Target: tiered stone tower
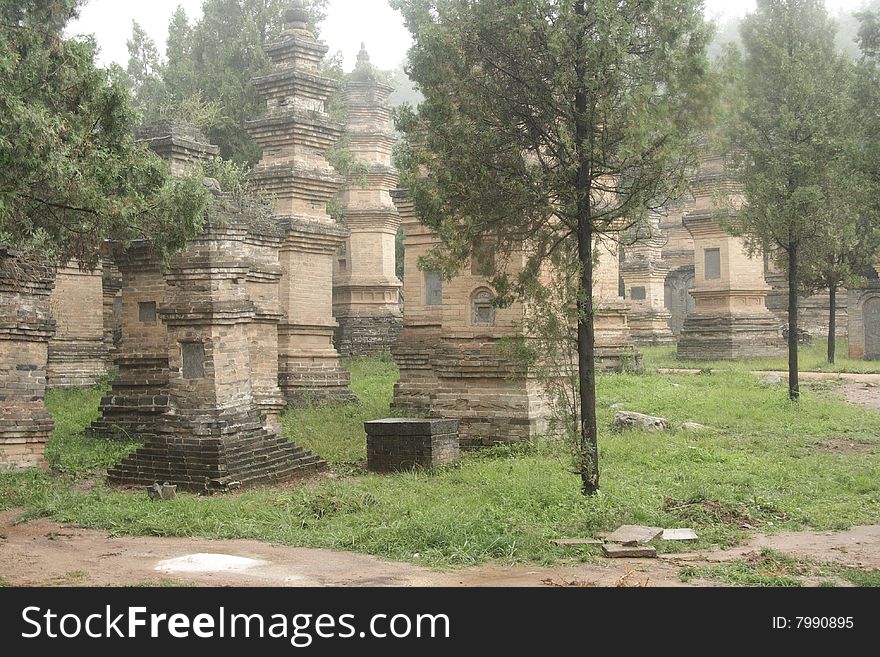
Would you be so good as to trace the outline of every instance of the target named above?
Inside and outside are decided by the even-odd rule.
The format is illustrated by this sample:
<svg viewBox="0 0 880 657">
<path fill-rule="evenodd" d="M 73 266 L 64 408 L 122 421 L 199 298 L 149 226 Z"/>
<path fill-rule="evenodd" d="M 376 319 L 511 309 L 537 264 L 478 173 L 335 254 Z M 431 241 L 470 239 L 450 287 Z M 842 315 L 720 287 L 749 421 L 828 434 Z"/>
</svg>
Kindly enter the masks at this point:
<svg viewBox="0 0 880 657">
<path fill-rule="evenodd" d="M 54 279 L 54 270 L 49 266 L 24 259 L 0 245 L 0 470 L 44 466 L 45 445 L 53 428 L 53 423 L 44 403 L 49 340 L 56 328 L 50 314 L 49 301 Z"/>
<path fill-rule="evenodd" d="M 109 438 L 135 438 L 153 435 L 159 418 L 168 410 L 168 331 L 157 311 L 165 295 L 164 265 L 148 240 L 138 240 L 125 249 L 115 244 L 112 249 L 112 260 L 121 275 L 121 290 L 118 297 L 121 315 L 121 340 L 117 345 L 114 361 L 118 371 L 110 390 L 101 401 L 99 418 L 90 427 L 90 433 Z M 171 173 L 177 176 L 187 175 L 198 167 L 202 161 L 218 155 L 219 148 L 207 143 L 207 138 L 192 124 L 176 121 L 162 121 L 142 126 L 136 136 L 167 162 Z M 109 313 L 105 305 L 105 317 Z"/>
<path fill-rule="evenodd" d="M 333 312 L 339 324 L 334 342 L 342 355 L 362 355 L 389 350 L 401 329 L 402 319 L 399 296 L 402 285 L 395 273 L 395 239 L 401 221 L 390 194 L 397 184 L 397 173 L 391 165 L 395 138 L 388 99 L 394 88 L 380 83 L 363 44 L 357 64 L 343 93 L 343 100 L 348 112 L 347 134 L 353 158 L 366 169 L 349 174 L 342 198 L 346 225 L 352 231 L 344 252 L 337 260 L 334 269 Z"/>
<path fill-rule="evenodd" d="M 781 337 L 781 323 L 766 307 L 765 301 L 770 288 L 764 280 L 764 263 L 761 257 L 750 257 L 741 238 L 730 235 L 713 215 L 713 197 L 719 190 L 735 200 L 739 193 L 737 185 L 725 174 L 723 156 L 705 155 L 702 160 L 698 174 L 692 185 L 695 199 L 694 209 L 684 216 L 683 223 L 694 239 L 695 263 L 695 286 L 690 292 L 695 301 L 695 308 L 685 319 L 678 345 L 679 358 L 698 360 L 733 360 L 752 357 L 780 356 L 785 350 Z"/>
<path fill-rule="evenodd" d="M 662 261 L 662 249 L 667 241 L 659 226 L 659 217 L 652 216 L 645 235 L 635 234 L 636 240 L 634 244 L 625 248 L 620 266 L 620 272 L 625 284 L 625 297 L 630 307 L 628 322 L 632 336 L 633 343 L 638 346 L 653 346 L 673 344 L 676 340 L 670 328 L 671 314 L 665 309 L 664 288 L 670 267 Z"/>
<path fill-rule="evenodd" d="M 328 115 L 326 101 L 338 85 L 334 80 L 321 75 L 319 65 L 328 48 L 307 29 L 308 13 L 301 0 L 295 0 L 285 14 L 285 28 L 281 40 L 265 48 L 275 67 L 272 73 L 255 79 L 254 84 L 267 104 L 267 112 L 262 118 L 248 123 L 248 129 L 263 150 L 263 159 L 254 167 L 253 178 L 255 184 L 274 198 L 276 213 L 280 216 L 284 237 L 280 258 L 284 274 L 281 281 L 281 307 L 286 317 L 279 325 L 279 382 L 282 393 L 289 404 L 299 405 L 313 401 L 348 401 L 354 398 L 349 389 L 350 376 L 340 365 L 339 355 L 331 342 L 337 325 L 332 313 L 333 259 L 350 232 L 336 224 L 327 213 L 327 203 L 344 182 L 326 160 L 325 153 L 342 136 L 341 126 Z"/>
<path fill-rule="evenodd" d="M 158 419 L 144 446 L 107 473 L 113 483 L 148 485 L 156 481 L 173 483 L 186 490 L 212 492 L 253 485 L 277 483 L 324 466 L 322 460 L 264 428 L 264 417 L 252 390 L 251 329 L 258 309 L 248 295 L 247 281 L 252 261 L 252 245 L 246 244 L 252 212 L 240 203 L 221 198 L 214 213 L 208 219 L 206 229 L 171 260 L 164 297 L 157 314 L 167 328 L 167 342 L 169 411 Z"/>
<path fill-rule="evenodd" d="M 82 270 L 74 261 L 57 270 L 54 290 L 50 298 L 50 309 L 56 324 L 56 332 L 49 344 L 47 375 L 47 387 L 62 389 L 94 385 L 107 371 L 109 364 L 109 350 L 104 338 L 103 276 L 101 266 L 94 271 Z"/>
</svg>

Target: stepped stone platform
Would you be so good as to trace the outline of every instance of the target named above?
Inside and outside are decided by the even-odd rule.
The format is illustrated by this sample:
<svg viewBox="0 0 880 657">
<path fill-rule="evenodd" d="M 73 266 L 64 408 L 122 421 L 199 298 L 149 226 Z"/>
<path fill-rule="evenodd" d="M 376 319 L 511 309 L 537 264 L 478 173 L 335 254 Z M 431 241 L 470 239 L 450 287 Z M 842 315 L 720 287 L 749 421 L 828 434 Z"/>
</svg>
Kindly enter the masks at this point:
<svg viewBox="0 0 880 657">
<path fill-rule="evenodd" d="M 262 417 L 257 412 L 244 419 L 234 416 L 228 420 L 218 418 L 204 427 L 207 435 L 198 436 L 176 431 L 172 425 L 169 432 L 150 437 L 144 447 L 139 449 L 108 472 L 108 482 L 120 485 L 149 485 L 156 482 L 178 485 L 179 490 L 206 493 L 220 492 L 256 485 L 272 485 L 323 470 L 327 465 L 322 459 L 285 438 L 270 433 L 262 428 Z M 235 424 L 234 434 L 228 434 L 230 424 Z"/>
</svg>

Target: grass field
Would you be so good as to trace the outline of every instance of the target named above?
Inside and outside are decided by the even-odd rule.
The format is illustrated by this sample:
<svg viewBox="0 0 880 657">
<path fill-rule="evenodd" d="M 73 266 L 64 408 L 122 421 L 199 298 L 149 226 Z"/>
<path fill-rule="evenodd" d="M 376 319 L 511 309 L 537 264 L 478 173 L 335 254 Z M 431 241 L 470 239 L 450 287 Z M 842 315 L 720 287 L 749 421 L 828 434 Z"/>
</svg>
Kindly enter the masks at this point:
<svg viewBox="0 0 880 657">
<path fill-rule="evenodd" d="M 643 349 L 647 367 L 660 368 L 725 369 L 750 370 L 775 370 L 786 371 L 788 367 L 787 357 L 750 359 L 736 362 L 724 361 L 691 361 L 678 359 L 674 347 L 659 347 Z M 799 367 L 801 371 L 826 372 L 880 373 L 880 361 L 869 361 L 861 359 L 853 359 L 848 357 L 847 343 L 845 339 L 836 341 L 835 364 L 830 364 L 827 360 L 827 344 L 825 339 L 819 338 L 811 345 L 802 345 L 799 349 Z"/>
<path fill-rule="evenodd" d="M 734 545 L 748 535 L 743 523 L 765 531 L 806 528 L 831 529 L 880 522 L 880 414 L 840 402 L 828 383 L 806 385 L 801 402 L 789 403 L 784 386 L 764 386 L 742 367 L 719 368 L 710 375 L 604 375 L 598 381 L 602 491 L 590 500 L 583 497 L 564 446 L 551 441 L 465 453 L 460 463 L 432 473 L 404 473 L 382 477 L 364 473 L 365 441 L 361 422 L 387 416 L 397 369 L 387 357 L 354 361 L 350 366 L 358 402 L 338 407 L 318 407 L 289 413 L 284 417 L 285 434 L 328 459 L 332 474 L 288 489 L 259 489 L 208 498 L 182 494 L 169 503 L 153 503 L 140 491 L 121 491 L 103 486 L 101 472 L 136 446 L 85 438 L 81 432 L 97 414 L 100 390 L 52 393 L 46 401 L 57 423 L 46 453 L 53 472 L 0 473 L 0 508 L 23 508 L 27 517 L 44 516 L 117 534 L 261 539 L 284 544 L 352 550 L 439 567 L 476 564 L 487 561 L 557 563 L 570 559 L 595 559 L 595 547 L 564 550 L 549 543 L 552 538 L 594 535 L 626 523 L 694 527 L 701 537 L 697 548 Z M 676 427 L 689 420 L 710 426 L 711 430 L 696 432 L 675 429 L 665 434 L 615 434 L 608 431 L 615 402 L 631 410 L 663 415 Z M 720 571 L 692 576 L 736 577 Z M 648 369 L 657 367 L 657 358 L 648 353 Z M 686 549 L 663 544 L 662 550 Z"/>
</svg>

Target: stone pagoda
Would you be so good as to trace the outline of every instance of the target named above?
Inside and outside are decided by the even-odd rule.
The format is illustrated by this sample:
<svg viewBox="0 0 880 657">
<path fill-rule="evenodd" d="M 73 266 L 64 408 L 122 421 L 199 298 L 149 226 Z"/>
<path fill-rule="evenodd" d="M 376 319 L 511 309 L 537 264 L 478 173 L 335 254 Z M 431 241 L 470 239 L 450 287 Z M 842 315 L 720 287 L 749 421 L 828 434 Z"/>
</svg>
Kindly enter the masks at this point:
<svg viewBox="0 0 880 657">
<path fill-rule="evenodd" d="M 248 123 L 248 130 L 263 150 L 262 160 L 254 167 L 253 182 L 272 197 L 283 229 L 280 265 L 284 273 L 281 280 L 281 309 L 285 316 L 279 325 L 279 382 L 282 393 L 289 404 L 299 405 L 313 401 L 348 401 L 354 398 L 349 388 L 350 376 L 341 366 L 339 355 L 332 342 L 337 325 L 332 310 L 333 260 L 350 233 L 327 214 L 327 203 L 344 182 L 327 161 L 325 153 L 342 135 L 341 125 L 328 115 L 327 100 L 338 84 L 320 73 L 320 62 L 328 50 L 308 29 L 308 13 L 301 0 L 295 0 L 285 14 L 285 28 L 279 41 L 265 48 L 274 65 L 273 72 L 254 80 L 254 85 L 266 102 L 267 112 L 263 117 Z"/>
<path fill-rule="evenodd" d="M 362 355 L 389 350 L 401 329 L 402 315 L 399 296 L 402 284 L 395 274 L 396 253 L 396 236 L 401 220 L 391 197 L 391 190 L 396 187 L 397 173 L 391 164 L 395 137 L 392 120 L 392 113 L 388 100 L 394 88 L 379 81 L 363 44 L 356 65 L 343 92 L 343 100 L 348 116 L 346 136 L 356 165 L 354 170 L 348 177 L 342 200 L 345 223 L 352 233 L 334 265 L 333 296 L 333 313 L 339 325 L 334 343 L 342 354 L 347 356 Z"/>
<path fill-rule="evenodd" d="M 662 250 L 666 240 L 659 226 L 659 216 L 652 216 L 646 229 L 637 229 L 636 235 L 630 235 L 635 242 L 621 251 L 620 273 L 625 285 L 625 297 L 630 307 L 628 322 L 634 344 L 638 346 L 655 346 L 674 344 L 675 338 L 670 327 L 671 315 L 665 306 L 665 290 L 666 278 L 670 271 L 669 267 L 662 259 Z"/>
<path fill-rule="evenodd" d="M 106 322 L 116 323 L 115 313 L 120 313 L 121 335 L 116 346 L 114 361 L 118 371 L 109 391 L 100 402 L 100 418 L 92 424 L 89 430 L 93 434 L 110 438 L 131 439 L 152 434 L 158 420 L 168 409 L 168 340 L 167 329 L 158 314 L 158 308 L 165 296 L 164 264 L 148 240 L 137 240 L 127 248 L 112 244 L 109 260 L 119 274 L 120 292 L 112 298 L 113 309 L 104 309 Z M 177 121 L 162 121 L 140 127 L 136 136 L 167 162 L 171 173 L 182 177 L 195 170 L 202 161 L 217 155 L 219 148 L 208 143 L 207 139 L 193 124 Z"/>
<path fill-rule="evenodd" d="M 251 386 L 255 364 L 252 360 L 253 326 L 259 309 L 248 294 L 254 288 L 247 283 L 253 260 L 253 244 L 247 238 L 255 213 L 244 201 L 219 198 L 202 234 L 187 243 L 185 250 L 172 258 L 166 277 L 165 294 L 158 308 L 158 318 L 167 329 L 166 343 L 168 412 L 157 418 L 142 447 L 108 472 L 109 482 L 136 486 L 165 481 L 186 490 L 209 493 L 253 485 L 278 483 L 324 466 L 322 460 L 265 428 L 266 419 Z M 269 267 L 261 262 L 256 273 L 263 275 Z"/>
<path fill-rule="evenodd" d="M 405 238 L 404 314 L 402 331 L 392 351 L 401 373 L 394 390 L 393 407 L 411 414 L 458 420 L 461 446 L 470 447 L 525 440 L 547 432 L 550 412 L 542 387 L 526 366 L 506 356 L 499 348 L 501 339 L 521 336 L 526 310 L 521 302 L 505 308 L 496 308 L 493 302 L 495 297 L 478 257 L 450 281 L 444 281 L 438 272 L 420 271 L 418 260 L 440 242 L 437 236 L 419 222 L 412 204 L 403 190 L 395 190 L 394 197 L 403 223 Z M 514 256 L 509 266 L 513 275 L 524 261 Z"/>
<path fill-rule="evenodd" d="M 0 245 L 0 470 L 45 466 L 45 445 L 52 431 L 53 423 L 44 403 L 49 340 L 56 328 L 50 313 L 50 295 L 54 282 L 54 269 L 48 265 L 25 258 Z"/>
<path fill-rule="evenodd" d="M 763 257 L 750 257 L 741 238 L 730 235 L 717 218 L 713 197 L 719 193 L 726 194 L 733 205 L 740 203 L 738 185 L 725 174 L 723 156 L 705 155 L 692 185 L 695 200 L 693 209 L 684 216 L 683 223 L 694 240 L 695 262 L 695 286 L 690 292 L 695 302 L 695 309 L 686 317 L 678 343 L 678 356 L 683 359 L 700 360 L 736 360 L 744 358 L 778 356 L 785 352 L 780 321 L 767 309 L 765 301 L 770 288 L 765 281 Z M 731 210 L 730 220 L 735 222 L 735 211 Z"/>
</svg>

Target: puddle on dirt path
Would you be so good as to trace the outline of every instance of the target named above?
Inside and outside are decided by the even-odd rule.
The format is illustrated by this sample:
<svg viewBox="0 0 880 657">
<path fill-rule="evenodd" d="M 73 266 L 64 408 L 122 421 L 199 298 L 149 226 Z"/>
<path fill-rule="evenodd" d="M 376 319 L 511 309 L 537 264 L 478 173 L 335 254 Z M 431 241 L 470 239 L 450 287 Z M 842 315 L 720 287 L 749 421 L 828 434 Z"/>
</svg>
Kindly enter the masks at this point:
<svg viewBox="0 0 880 657">
<path fill-rule="evenodd" d="M 209 573 L 232 572 L 244 572 L 257 567 L 269 565 L 267 561 L 223 554 L 197 553 L 161 561 L 155 567 L 156 571 L 167 573 Z"/>
</svg>

